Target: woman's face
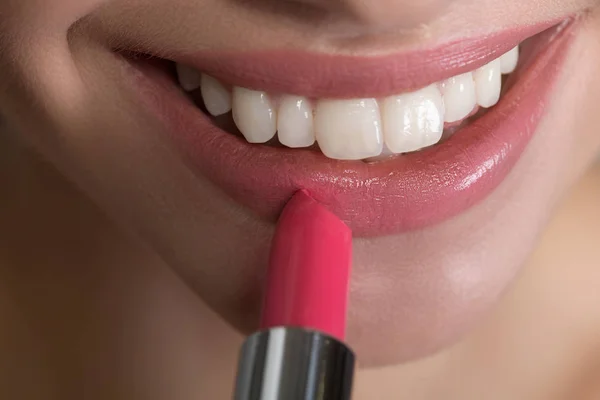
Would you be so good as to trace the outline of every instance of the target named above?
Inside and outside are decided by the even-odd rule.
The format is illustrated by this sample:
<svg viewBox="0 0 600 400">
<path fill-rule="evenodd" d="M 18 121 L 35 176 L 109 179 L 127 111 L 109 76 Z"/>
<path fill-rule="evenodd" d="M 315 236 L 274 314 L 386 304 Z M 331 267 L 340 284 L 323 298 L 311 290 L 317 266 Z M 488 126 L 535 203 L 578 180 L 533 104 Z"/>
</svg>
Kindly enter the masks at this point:
<svg viewBox="0 0 600 400">
<path fill-rule="evenodd" d="M 349 224 L 355 233 L 349 340 L 364 362 L 371 365 L 395 363 L 422 356 L 458 340 L 495 302 L 524 263 L 554 206 L 600 149 L 600 74 L 600 3 L 592 0 L 431 0 L 418 2 L 399 0 L 111 0 L 17 0 L 0 4 L 0 72 L 0 110 L 8 126 L 25 138 L 119 222 L 141 237 L 217 312 L 239 330 L 256 328 L 261 283 L 278 212 L 297 189 L 305 188 Z M 192 67 L 220 81 L 188 73 L 177 80 L 173 62 Z M 511 73 L 515 52 L 499 57 L 520 43 L 519 66 Z M 372 161 L 381 152 L 406 153 Z"/>
</svg>

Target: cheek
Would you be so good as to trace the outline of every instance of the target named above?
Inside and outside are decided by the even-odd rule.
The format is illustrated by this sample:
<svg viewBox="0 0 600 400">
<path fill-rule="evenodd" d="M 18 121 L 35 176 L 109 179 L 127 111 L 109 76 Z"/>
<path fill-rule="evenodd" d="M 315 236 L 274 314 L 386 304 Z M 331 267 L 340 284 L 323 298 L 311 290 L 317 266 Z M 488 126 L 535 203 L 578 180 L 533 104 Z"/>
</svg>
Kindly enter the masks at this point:
<svg viewBox="0 0 600 400">
<path fill-rule="evenodd" d="M 66 33 L 70 26 L 78 20 L 99 7 L 109 0 L 20 0 L 11 2 L 3 7 L 2 15 L 5 23 L 0 28 L 19 32 L 27 36 L 32 33 L 36 33 L 45 32 L 59 35 Z"/>
<path fill-rule="evenodd" d="M 600 74 L 598 74 L 598 65 L 600 65 L 600 7 L 589 15 L 589 22 L 586 26 L 585 31 L 576 42 L 573 51 L 577 54 L 572 59 L 571 65 L 567 66 L 569 73 L 569 78 L 561 90 L 564 99 L 558 103 L 563 107 L 551 115 L 548 129 L 553 130 L 556 135 L 563 135 L 563 144 L 569 148 L 568 158 L 563 161 L 563 166 L 569 184 L 587 170 L 600 154 L 600 115 L 598 107 L 600 103 Z"/>
<path fill-rule="evenodd" d="M 46 141 L 51 139 L 41 131 L 60 126 L 61 121 L 77 121 L 73 116 L 86 105 L 85 96 L 86 89 L 74 55 L 74 36 L 69 33 L 75 23 L 105 4 L 108 0 L 20 0 L 1 5 L 0 12 L 2 19 L 0 26 L 0 76 L 8 76 L 12 78 L 4 80 L 0 93 L 0 108 L 9 120 L 16 119 L 17 127 L 27 132 L 36 132 L 34 137 L 28 133 L 35 145 L 41 140 Z"/>
</svg>

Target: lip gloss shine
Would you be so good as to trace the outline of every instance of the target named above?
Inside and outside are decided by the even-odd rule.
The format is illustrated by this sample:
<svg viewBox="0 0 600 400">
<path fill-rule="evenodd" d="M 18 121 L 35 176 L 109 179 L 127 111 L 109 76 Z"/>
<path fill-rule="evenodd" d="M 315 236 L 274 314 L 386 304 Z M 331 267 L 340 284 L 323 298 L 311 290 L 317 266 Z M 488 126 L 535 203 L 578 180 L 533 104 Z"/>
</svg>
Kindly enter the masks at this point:
<svg viewBox="0 0 600 400">
<path fill-rule="evenodd" d="M 348 400 L 351 396 L 355 359 L 354 353 L 344 342 L 351 261 L 352 234 L 350 230 L 344 223 L 314 200 L 304 191 L 300 191 L 289 202 L 281 215 L 272 245 L 260 331 L 249 337 L 242 347 L 234 396 L 234 400 Z"/>
</svg>

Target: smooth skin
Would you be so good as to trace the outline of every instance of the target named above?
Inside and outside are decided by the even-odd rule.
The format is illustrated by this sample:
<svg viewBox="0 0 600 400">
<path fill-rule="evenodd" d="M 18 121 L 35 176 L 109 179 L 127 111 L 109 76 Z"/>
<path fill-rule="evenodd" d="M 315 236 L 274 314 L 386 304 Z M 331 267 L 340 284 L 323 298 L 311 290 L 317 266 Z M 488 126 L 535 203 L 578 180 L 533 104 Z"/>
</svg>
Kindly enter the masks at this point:
<svg viewBox="0 0 600 400">
<path fill-rule="evenodd" d="M 356 241 L 354 286 L 351 299 L 350 340 L 367 367 L 357 376 L 356 399 L 593 399 L 600 395 L 596 377 L 600 372 L 600 247 L 596 238 L 600 235 L 600 170 L 593 166 L 600 149 L 600 74 L 600 4 L 596 1 L 505 1 L 431 0 L 424 2 L 370 0 L 368 9 L 361 1 L 302 0 L 321 12 L 299 15 L 291 2 L 124 0 L 4 0 L 0 6 L 0 113 L 2 120 L 0 138 L 0 290 L 0 398 L 31 399 L 229 399 L 238 345 L 256 320 L 258 294 L 248 283 L 256 278 L 247 272 L 265 263 L 273 226 L 232 202 L 208 182 L 190 171 L 179 155 L 160 145 L 165 134 L 129 95 L 107 43 L 151 43 L 154 48 L 239 49 L 293 45 L 303 49 L 333 53 L 374 54 L 420 43 L 429 44 L 477 32 L 582 12 L 583 21 L 536 137 L 506 181 L 487 200 L 456 218 L 422 232 Z M 428 313 L 418 304 L 399 304 L 397 295 L 418 288 L 426 300 Z M 426 268 L 447 270 L 446 279 L 419 280 Z M 497 278 L 520 271 L 510 287 L 498 287 Z"/>
</svg>

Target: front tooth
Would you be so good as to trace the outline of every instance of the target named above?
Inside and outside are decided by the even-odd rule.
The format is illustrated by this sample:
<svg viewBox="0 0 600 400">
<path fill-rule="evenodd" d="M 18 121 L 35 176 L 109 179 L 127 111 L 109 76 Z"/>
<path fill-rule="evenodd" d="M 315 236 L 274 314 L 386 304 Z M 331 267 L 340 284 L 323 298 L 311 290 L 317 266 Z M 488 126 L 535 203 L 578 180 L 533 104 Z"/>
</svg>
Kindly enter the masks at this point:
<svg viewBox="0 0 600 400">
<path fill-rule="evenodd" d="M 383 103 L 382 115 L 385 143 L 390 150 L 395 153 L 402 153 L 414 151 L 437 143 L 441 139 L 444 126 L 444 106 L 441 94 L 437 87 L 432 85 L 415 92 L 386 98 Z"/>
<path fill-rule="evenodd" d="M 502 74 L 508 74 L 514 71 L 518 63 L 519 53 L 519 47 L 517 46 L 512 49 L 500 57 L 500 64 L 501 64 L 500 68 Z"/>
<path fill-rule="evenodd" d="M 176 70 L 178 78 L 180 85 L 184 90 L 189 92 L 197 89 L 200 87 L 201 81 L 200 73 L 194 69 L 190 67 L 183 64 L 176 64 Z"/>
<path fill-rule="evenodd" d="M 475 83 L 477 102 L 480 106 L 487 108 L 496 104 L 500 98 L 501 86 L 500 60 L 497 59 L 478 69 L 474 72 L 473 77 Z"/>
<path fill-rule="evenodd" d="M 446 122 L 453 122 L 461 120 L 470 114 L 476 104 L 476 96 L 472 73 L 466 73 L 451 78 L 443 82 L 441 86 L 441 90 L 443 95 Z"/>
<path fill-rule="evenodd" d="M 223 86 L 219 81 L 212 77 L 202 73 L 201 86 L 201 92 L 205 106 L 209 113 L 214 116 L 217 116 L 228 113 L 232 107 L 232 96 L 228 89 Z"/>
<path fill-rule="evenodd" d="M 315 141 L 313 125 L 313 112 L 311 102 L 307 99 L 303 97 L 288 95 L 282 96 L 278 111 L 278 119 L 277 126 L 278 136 L 280 143 L 291 148 L 306 147 L 313 145 Z"/>
<path fill-rule="evenodd" d="M 329 158 L 345 160 L 358 160 L 377 156 L 382 152 L 383 142 L 380 113 L 377 101 L 372 99 L 328 100 L 322 100 L 317 103 L 314 123 L 316 138 L 322 152 Z"/>
<path fill-rule="evenodd" d="M 248 142 L 253 143 L 264 143 L 272 139 L 276 132 L 277 116 L 276 111 L 268 95 L 264 92 L 251 90 L 235 86 L 233 90 L 232 111 L 233 118 L 237 126 Z"/>
</svg>

